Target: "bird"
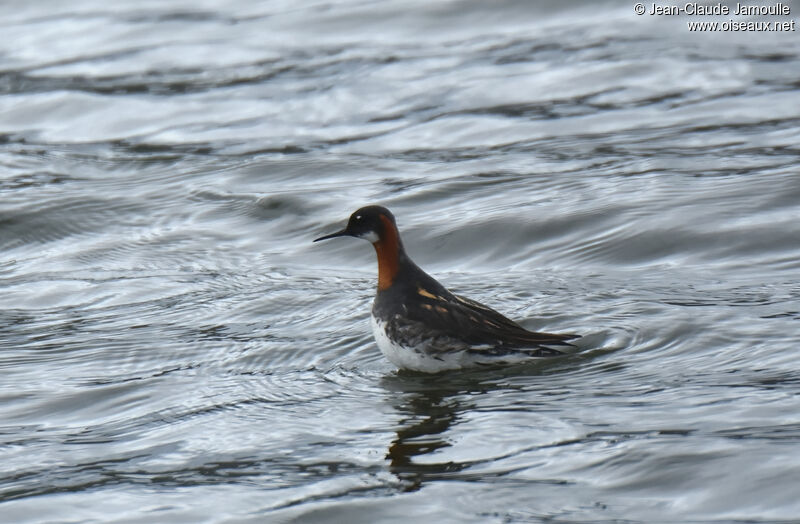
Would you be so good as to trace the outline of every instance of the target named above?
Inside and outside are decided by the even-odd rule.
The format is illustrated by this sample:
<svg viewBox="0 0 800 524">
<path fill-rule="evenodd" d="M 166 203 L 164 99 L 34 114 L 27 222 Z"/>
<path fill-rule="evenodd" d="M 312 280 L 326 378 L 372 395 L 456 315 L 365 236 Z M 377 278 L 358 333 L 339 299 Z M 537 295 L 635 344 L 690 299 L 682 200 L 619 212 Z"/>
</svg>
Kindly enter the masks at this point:
<svg viewBox="0 0 800 524">
<path fill-rule="evenodd" d="M 574 334 L 554 334 L 529 331 L 493 309 L 474 300 L 454 294 L 414 263 L 405 251 L 394 215 L 384 206 L 370 205 L 352 212 L 345 229 L 317 238 L 314 242 L 340 237 L 353 237 L 366 240 L 374 246 L 378 263 L 378 286 L 371 312 L 371 326 L 376 343 L 382 354 L 399 369 L 427 373 L 434 373 L 492 365 L 508 365 L 538 359 L 565 355 L 565 349 L 575 347 L 566 341 L 580 337 Z"/>
</svg>

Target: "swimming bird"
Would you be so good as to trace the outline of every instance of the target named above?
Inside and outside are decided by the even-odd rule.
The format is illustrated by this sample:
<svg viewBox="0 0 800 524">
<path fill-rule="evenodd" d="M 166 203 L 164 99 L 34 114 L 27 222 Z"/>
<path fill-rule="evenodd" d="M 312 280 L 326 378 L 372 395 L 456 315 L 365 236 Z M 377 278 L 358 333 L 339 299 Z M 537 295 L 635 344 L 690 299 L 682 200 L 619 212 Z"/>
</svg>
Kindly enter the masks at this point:
<svg viewBox="0 0 800 524">
<path fill-rule="evenodd" d="M 567 341 L 579 337 L 573 334 L 554 334 L 529 331 L 491 308 L 471 299 L 453 294 L 414 263 L 405 252 L 394 217 L 388 208 L 372 205 L 358 209 L 350 216 L 347 226 L 341 231 L 318 238 L 314 242 L 339 237 L 349 236 L 369 241 L 376 251 L 378 263 L 378 287 L 371 314 L 372 329 L 377 345 L 384 356 L 398 368 L 430 373 L 466 368 L 481 365 L 517 363 L 539 358 L 559 356 L 565 354 L 557 348 L 572 347 Z"/>
</svg>

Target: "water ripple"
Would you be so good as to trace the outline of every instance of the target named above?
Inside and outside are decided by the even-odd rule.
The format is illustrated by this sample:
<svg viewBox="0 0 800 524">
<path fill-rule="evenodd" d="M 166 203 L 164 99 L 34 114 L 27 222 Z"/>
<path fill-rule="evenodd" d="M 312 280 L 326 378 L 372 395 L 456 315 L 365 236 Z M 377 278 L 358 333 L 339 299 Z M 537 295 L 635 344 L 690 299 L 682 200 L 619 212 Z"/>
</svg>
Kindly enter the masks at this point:
<svg viewBox="0 0 800 524">
<path fill-rule="evenodd" d="M 797 43 L 786 34 L 687 33 L 684 17 L 634 17 L 629 4 L 565 5 L 559 2 L 337 2 L 332 4 L 234 1 L 224 5 L 115 3 L 114 8 L 84 0 L 70 4 L 0 6 L 0 243 L 0 415 L 0 506 L 7 521 L 228 521 L 656 521 L 793 521 L 799 511 L 796 493 L 798 410 L 798 177 Z M 577 350 L 566 357 L 514 367 L 431 376 L 396 371 L 375 346 L 367 323 L 377 277 L 372 247 L 352 239 L 314 244 L 312 239 L 340 228 L 354 209 L 369 202 L 390 206 L 412 259 L 454 291 L 487 303 L 530 329 L 580 333 Z"/>
</svg>

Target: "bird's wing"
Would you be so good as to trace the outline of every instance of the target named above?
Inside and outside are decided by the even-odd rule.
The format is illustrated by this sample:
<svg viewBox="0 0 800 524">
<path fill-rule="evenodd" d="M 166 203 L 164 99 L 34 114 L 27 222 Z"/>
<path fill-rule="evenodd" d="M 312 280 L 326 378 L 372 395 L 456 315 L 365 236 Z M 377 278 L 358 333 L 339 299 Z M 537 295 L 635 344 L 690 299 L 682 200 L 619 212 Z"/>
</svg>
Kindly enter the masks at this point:
<svg viewBox="0 0 800 524">
<path fill-rule="evenodd" d="M 423 322 L 426 328 L 433 330 L 442 341 L 452 338 L 466 344 L 471 352 L 477 352 L 491 355 L 522 352 L 537 356 L 553 356 L 563 354 L 559 350 L 548 346 L 573 346 L 566 341 L 579 337 L 571 334 L 556 334 L 533 332 L 528 330 L 489 307 L 470 299 L 453 295 L 443 296 L 430 294 L 426 299 L 415 304 L 414 311 L 407 310 L 408 319 Z"/>
</svg>

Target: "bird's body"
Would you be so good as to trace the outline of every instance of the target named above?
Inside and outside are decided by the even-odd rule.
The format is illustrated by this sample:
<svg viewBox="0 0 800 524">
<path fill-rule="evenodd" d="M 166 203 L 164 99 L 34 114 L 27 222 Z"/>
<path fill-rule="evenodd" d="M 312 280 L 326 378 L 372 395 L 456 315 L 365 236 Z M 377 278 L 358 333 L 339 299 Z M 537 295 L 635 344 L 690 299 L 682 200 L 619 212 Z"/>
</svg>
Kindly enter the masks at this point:
<svg viewBox="0 0 800 524">
<path fill-rule="evenodd" d="M 519 363 L 537 358 L 558 356 L 564 354 L 555 347 L 570 347 L 568 341 L 577 335 L 540 333 L 529 331 L 489 307 L 467 298 L 454 295 L 432 277 L 419 268 L 405 253 L 394 218 L 387 209 L 379 206 L 368 206 L 353 213 L 346 230 L 316 240 L 321 240 L 338 236 L 352 236 L 366 239 L 374 245 L 378 260 L 378 291 L 372 308 L 371 323 L 377 345 L 386 358 L 399 368 L 431 373 L 482 365 Z"/>
</svg>

